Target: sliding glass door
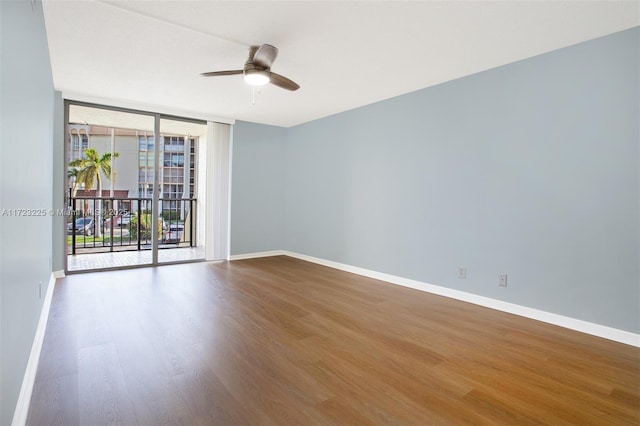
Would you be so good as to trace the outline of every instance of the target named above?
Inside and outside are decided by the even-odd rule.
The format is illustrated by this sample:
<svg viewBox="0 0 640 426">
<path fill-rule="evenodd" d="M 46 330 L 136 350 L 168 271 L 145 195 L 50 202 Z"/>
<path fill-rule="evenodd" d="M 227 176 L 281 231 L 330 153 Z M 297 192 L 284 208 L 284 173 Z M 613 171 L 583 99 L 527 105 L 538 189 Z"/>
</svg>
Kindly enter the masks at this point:
<svg viewBox="0 0 640 426">
<path fill-rule="evenodd" d="M 199 162 L 200 144 L 206 140 L 207 123 L 167 118 L 162 117 L 160 121 L 160 162 L 158 170 L 160 186 L 159 208 L 162 233 L 159 243 L 158 262 L 162 263 L 201 259 L 205 257 L 203 238 L 199 238 L 198 230 L 203 228 L 199 222 L 204 216 L 197 215 L 200 204 L 198 187 L 200 171 Z"/>
<path fill-rule="evenodd" d="M 67 271 L 71 272 L 152 265 L 160 263 L 199 260 L 205 257 L 204 239 L 197 238 L 204 226 L 203 219 L 198 216 L 198 184 L 200 180 L 199 153 L 201 144 L 206 143 L 207 125 L 201 121 L 163 117 L 159 114 L 140 112 L 73 102 L 66 102 L 66 143 L 65 156 L 67 175 Z"/>
</svg>

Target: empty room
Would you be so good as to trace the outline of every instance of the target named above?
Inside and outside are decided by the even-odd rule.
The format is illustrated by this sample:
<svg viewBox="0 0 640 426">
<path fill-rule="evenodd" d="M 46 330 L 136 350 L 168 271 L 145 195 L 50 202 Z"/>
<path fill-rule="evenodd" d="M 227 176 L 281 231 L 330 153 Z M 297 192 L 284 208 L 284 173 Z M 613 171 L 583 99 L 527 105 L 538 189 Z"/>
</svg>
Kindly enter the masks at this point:
<svg viewBox="0 0 640 426">
<path fill-rule="evenodd" d="M 640 425 L 640 1 L 248 1 L 2 0 L 0 14 L 0 425 L 397 425 L 519 424 Z"/>
</svg>

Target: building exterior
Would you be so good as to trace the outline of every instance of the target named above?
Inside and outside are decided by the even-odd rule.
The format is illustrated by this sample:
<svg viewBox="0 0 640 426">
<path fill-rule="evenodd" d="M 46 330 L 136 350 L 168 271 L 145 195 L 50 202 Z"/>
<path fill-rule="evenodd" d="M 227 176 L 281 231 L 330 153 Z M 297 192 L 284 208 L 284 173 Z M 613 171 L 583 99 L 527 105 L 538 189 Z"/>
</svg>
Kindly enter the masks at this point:
<svg viewBox="0 0 640 426">
<path fill-rule="evenodd" d="M 112 128 L 82 124 L 69 124 L 67 128 L 67 163 L 83 157 L 85 149 L 94 148 L 100 155 L 110 152 L 119 152 L 119 157 L 112 159 L 113 182 L 108 176 L 102 175 L 102 196 L 118 198 L 141 198 L 143 207 L 153 198 L 155 174 L 154 166 L 155 160 L 155 136 L 146 132 L 126 129 Z M 186 135 L 175 135 L 161 134 L 159 151 L 160 157 L 159 174 L 161 207 L 163 211 L 176 211 L 184 219 L 186 204 L 179 200 L 196 197 L 196 173 L 198 137 Z M 81 188 L 76 188 L 76 196 L 95 196 L 97 188 Z M 69 177 L 67 182 L 69 193 L 73 194 L 74 178 Z M 120 208 L 131 208 L 131 203 L 122 200 Z"/>
</svg>

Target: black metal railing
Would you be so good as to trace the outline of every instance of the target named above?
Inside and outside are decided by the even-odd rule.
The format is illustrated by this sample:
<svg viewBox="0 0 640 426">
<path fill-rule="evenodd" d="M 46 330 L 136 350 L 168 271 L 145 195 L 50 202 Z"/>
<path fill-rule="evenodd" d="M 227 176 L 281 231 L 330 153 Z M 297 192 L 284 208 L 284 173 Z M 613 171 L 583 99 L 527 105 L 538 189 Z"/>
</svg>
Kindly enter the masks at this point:
<svg viewBox="0 0 640 426">
<path fill-rule="evenodd" d="M 152 246 L 153 230 L 153 198 L 70 197 L 69 202 L 70 213 L 67 226 L 68 244 L 71 254 L 94 252 L 106 252 L 136 250 L 150 250 Z M 196 247 L 196 198 L 181 199 L 169 198 L 159 198 L 158 237 L 158 249 L 189 247 Z"/>
</svg>

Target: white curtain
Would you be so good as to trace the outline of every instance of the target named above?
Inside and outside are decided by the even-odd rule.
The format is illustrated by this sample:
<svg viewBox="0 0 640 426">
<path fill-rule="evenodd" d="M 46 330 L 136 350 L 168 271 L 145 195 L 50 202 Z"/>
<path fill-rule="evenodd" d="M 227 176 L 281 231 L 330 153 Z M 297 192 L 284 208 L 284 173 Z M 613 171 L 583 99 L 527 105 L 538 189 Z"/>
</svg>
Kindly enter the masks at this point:
<svg viewBox="0 0 640 426">
<path fill-rule="evenodd" d="M 219 260 L 228 259 L 230 250 L 229 219 L 231 168 L 231 125 L 209 121 L 207 124 L 206 163 L 205 228 L 205 260 Z"/>
</svg>

